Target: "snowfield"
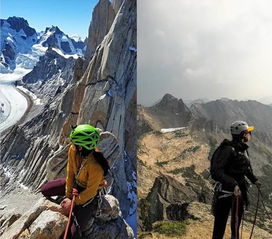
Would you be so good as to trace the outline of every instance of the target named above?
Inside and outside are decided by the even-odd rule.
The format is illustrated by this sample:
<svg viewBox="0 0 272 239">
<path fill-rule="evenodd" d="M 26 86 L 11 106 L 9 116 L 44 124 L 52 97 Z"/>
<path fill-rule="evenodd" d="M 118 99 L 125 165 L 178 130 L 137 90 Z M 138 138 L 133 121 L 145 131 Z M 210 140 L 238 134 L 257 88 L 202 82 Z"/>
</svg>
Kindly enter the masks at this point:
<svg viewBox="0 0 272 239">
<path fill-rule="evenodd" d="M 0 133 L 11 126 L 15 124 L 19 121 L 26 111 L 28 106 L 28 104 L 26 98 L 20 93 L 16 89 L 13 85 L 5 84 L 6 85 L 2 84 L 0 86 L 0 97 L 3 96 L 9 101 L 10 112 L 8 116 L 5 120 L 4 122 L 0 123 Z"/>
<path fill-rule="evenodd" d="M 1 99 L 5 99 L 5 100 L 4 104 L 6 109 L 9 109 L 9 113 L 6 118 L 5 116 L 4 122 L 0 122 L 0 133 L 11 126 L 12 126 L 18 122 L 26 112 L 28 105 L 27 99 L 17 90 L 13 84 L 16 80 L 21 80 L 23 76 L 31 71 L 30 69 L 16 68 L 16 69 L 13 73 L 3 74 L 0 73 L 0 105 L 2 104 Z"/>
</svg>

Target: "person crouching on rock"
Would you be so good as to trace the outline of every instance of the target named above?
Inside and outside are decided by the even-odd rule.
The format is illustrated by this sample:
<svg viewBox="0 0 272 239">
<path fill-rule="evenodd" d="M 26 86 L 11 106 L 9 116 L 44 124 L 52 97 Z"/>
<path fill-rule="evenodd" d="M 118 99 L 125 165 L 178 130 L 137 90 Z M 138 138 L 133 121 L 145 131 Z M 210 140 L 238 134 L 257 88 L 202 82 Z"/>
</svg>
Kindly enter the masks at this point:
<svg viewBox="0 0 272 239">
<path fill-rule="evenodd" d="M 93 219 L 96 214 L 98 206 L 98 191 L 104 187 L 106 183 L 104 179 L 109 169 L 109 164 L 97 147 L 96 147 L 100 140 L 100 135 L 98 130 L 92 126 L 85 123 L 74 128 L 71 133 L 70 137 L 72 144 L 69 149 L 68 154 L 67 173 L 66 179 L 59 179 L 46 183 L 41 187 L 41 191 L 45 197 L 58 196 L 63 196 L 67 197 L 61 202 L 64 214 L 68 215 L 71 207 L 72 197 L 75 196 L 75 203 L 73 211 L 74 215 L 74 222 L 70 231 L 70 238 L 80 238 L 90 230 L 93 222 Z"/>
<path fill-rule="evenodd" d="M 248 183 L 245 176 L 254 184 L 260 186 L 259 182 L 253 173 L 248 154 L 248 147 L 247 143 L 251 140 L 252 135 L 251 134 L 254 129 L 254 126 L 248 126 L 247 122 L 239 121 L 235 121 L 231 126 L 232 141 L 225 139 L 213 154 L 211 161 L 211 176 L 216 182 L 215 192 L 213 206 L 213 213 L 215 217 L 214 222 L 213 239 L 221 239 L 223 238 L 227 221 L 230 210 L 231 210 L 231 239 L 239 239 L 239 228 L 242 216 L 244 210 L 244 206 L 248 206 L 248 198 L 247 193 Z"/>
</svg>

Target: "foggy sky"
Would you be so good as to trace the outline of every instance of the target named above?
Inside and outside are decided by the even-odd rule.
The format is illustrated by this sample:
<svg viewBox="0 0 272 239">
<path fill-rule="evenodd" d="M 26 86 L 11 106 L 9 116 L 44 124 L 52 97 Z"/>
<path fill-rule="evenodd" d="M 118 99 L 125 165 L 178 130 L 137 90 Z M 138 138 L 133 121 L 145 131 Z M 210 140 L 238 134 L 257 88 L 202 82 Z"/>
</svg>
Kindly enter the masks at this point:
<svg viewBox="0 0 272 239">
<path fill-rule="evenodd" d="M 272 101 L 272 1 L 268 0 L 184 0 L 138 0 L 138 23 L 137 27 L 138 49 L 138 55 L 137 59 L 138 65 L 137 83 L 138 99 L 138 104 L 150 105 L 159 99 L 166 93 L 170 93 L 179 98 L 187 100 L 201 98 L 215 99 L 226 97 L 233 99 L 258 99 L 270 96 Z"/>
</svg>

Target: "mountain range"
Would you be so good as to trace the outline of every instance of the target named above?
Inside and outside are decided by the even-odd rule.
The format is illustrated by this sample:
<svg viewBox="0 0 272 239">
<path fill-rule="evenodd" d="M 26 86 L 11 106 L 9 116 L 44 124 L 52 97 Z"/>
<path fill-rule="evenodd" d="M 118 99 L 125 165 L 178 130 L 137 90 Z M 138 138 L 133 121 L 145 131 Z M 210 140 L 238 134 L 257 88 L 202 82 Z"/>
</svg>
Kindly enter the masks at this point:
<svg viewBox="0 0 272 239">
<path fill-rule="evenodd" d="M 209 211 L 212 195 L 212 181 L 209 175 L 210 159 L 217 146 L 226 138 L 230 139 L 230 124 L 236 120 L 243 120 L 255 126 L 252 140 L 249 144 L 249 152 L 253 169 L 262 184 L 265 205 L 269 212 L 272 208 L 271 200 L 272 188 L 270 180 L 272 176 L 272 124 L 272 108 L 256 101 L 240 101 L 228 99 L 224 99 L 192 104 L 190 108 L 185 105 L 182 99 L 166 94 L 156 105 L 149 107 L 138 106 L 137 130 L 138 138 L 138 166 L 139 230 L 142 238 L 169 238 L 158 235 L 158 228 L 170 219 L 172 224 L 187 221 L 187 230 L 192 234 L 186 234 L 182 237 L 176 235 L 177 238 L 211 238 L 213 219 Z M 256 238 L 271 238 L 272 228 L 263 208 L 259 208 L 257 224 L 258 226 Z M 245 215 L 245 221 L 249 223 L 246 233 L 250 234 L 250 225 L 257 201 L 257 190 L 251 186 L 250 191 L 251 206 Z M 203 232 L 206 237 L 200 237 Z"/>
<path fill-rule="evenodd" d="M 14 16 L 7 19 L 1 19 L 0 22 L 1 27 L 0 58 L 0 69 L 1 73 L 9 73 L 14 71 L 16 67 L 19 67 L 31 70 L 38 61 L 40 56 L 44 55 L 48 48 L 52 48 L 57 50 L 59 54 L 70 56 L 83 56 L 86 49 L 86 42 L 79 39 L 75 39 L 62 32 L 57 26 L 47 27 L 43 32 L 37 32 L 34 28 L 30 27 L 27 21 L 23 18 Z"/>
</svg>

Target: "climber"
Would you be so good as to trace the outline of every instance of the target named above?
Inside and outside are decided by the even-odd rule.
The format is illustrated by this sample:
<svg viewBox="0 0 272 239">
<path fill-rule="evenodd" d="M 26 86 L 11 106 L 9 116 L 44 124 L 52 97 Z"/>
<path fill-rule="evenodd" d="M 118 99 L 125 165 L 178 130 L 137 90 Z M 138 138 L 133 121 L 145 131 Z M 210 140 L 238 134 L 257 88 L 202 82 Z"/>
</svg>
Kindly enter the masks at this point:
<svg viewBox="0 0 272 239">
<path fill-rule="evenodd" d="M 65 215 L 68 215 L 71 207 L 72 207 L 71 202 L 73 195 L 75 196 L 75 206 L 73 210 L 75 219 L 70 231 L 70 238 L 81 238 L 79 234 L 84 234 L 90 228 L 93 221 L 93 218 L 96 214 L 98 206 L 98 192 L 105 186 L 105 182 L 104 178 L 109 170 L 109 164 L 97 147 L 96 147 L 100 139 L 100 135 L 98 130 L 92 126 L 87 124 L 83 124 L 73 128 L 70 137 L 72 144 L 69 149 L 68 156 L 66 179 L 56 179 L 45 184 L 41 187 L 41 191 L 45 197 L 57 196 L 61 196 L 65 195 L 65 199 L 61 203 Z M 79 226 L 79 230 L 75 226 L 77 223 Z"/>
<path fill-rule="evenodd" d="M 227 221 L 230 210 L 231 210 L 231 239 L 239 239 L 239 228 L 244 209 L 248 204 L 248 198 L 247 194 L 248 182 L 245 178 L 245 175 L 254 185 L 255 183 L 258 187 L 261 185 L 253 173 L 249 159 L 247 142 L 251 140 L 254 127 L 249 125 L 245 122 L 241 121 L 234 121 L 231 126 L 232 141 L 225 139 L 213 154 L 211 161 L 211 176 L 216 182 L 215 196 L 213 204 L 214 224 L 212 239 L 221 239 L 223 238 Z"/>
</svg>

